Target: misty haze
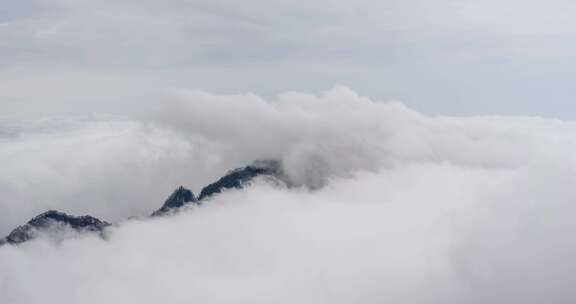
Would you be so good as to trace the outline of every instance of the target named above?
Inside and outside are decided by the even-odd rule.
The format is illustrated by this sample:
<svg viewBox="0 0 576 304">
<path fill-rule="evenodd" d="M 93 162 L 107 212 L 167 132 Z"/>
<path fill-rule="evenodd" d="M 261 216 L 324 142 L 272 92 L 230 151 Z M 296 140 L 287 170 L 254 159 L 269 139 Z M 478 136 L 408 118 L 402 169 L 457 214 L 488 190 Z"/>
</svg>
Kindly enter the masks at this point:
<svg viewBox="0 0 576 304">
<path fill-rule="evenodd" d="M 576 231 L 576 107 L 574 91 L 576 4 L 567 1 L 473 0 L 451 1 L 384 0 L 242 1 L 165 0 L 5 0 L 0 3 L 0 304 L 75 303 L 436 303 L 507 304 L 576 303 L 576 244 L 571 232 Z"/>
</svg>

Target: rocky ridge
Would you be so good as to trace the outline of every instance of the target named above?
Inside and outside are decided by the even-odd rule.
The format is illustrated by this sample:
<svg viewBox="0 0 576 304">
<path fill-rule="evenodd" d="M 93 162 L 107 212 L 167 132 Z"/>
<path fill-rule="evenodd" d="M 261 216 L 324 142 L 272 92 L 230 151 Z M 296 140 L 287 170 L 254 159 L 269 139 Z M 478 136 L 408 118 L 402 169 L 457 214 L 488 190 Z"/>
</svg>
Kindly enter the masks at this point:
<svg viewBox="0 0 576 304">
<path fill-rule="evenodd" d="M 197 198 L 192 191 L 182 186 L 178 187 L 167 199 L 162 206 L 151 214 L 152 217 L 168 215 L 176 212 L 181 208 L 189 204 L 200 204 L 208 200 L 213 196 L 218 194 L 228 189 L 239 189 L 248 185 L 250 181 L 259 176 L 266 176 L 284 184 L 289 185 L 288 181 L 282 171 L 280 162 L 273 160 L 267 160 L 263 161 L 257 161 L 250 165 L 232 170 L 216 181 L 204 187 Z M 16 228 L 7 236 L 0 240 L 0 246 L 6 244 L 19 244 L 35 238 L 43 234 L 56 233 L 59 229 L 64 228 L 74 232 L 83 233 L 97 233 L 103 237 L 105 229 L 112 225 L 109 223 L 88 215 L 80 216 L 75 216 L 54 210 L 50 210 L 35 217 L 23 225 Z"/>
</svg>

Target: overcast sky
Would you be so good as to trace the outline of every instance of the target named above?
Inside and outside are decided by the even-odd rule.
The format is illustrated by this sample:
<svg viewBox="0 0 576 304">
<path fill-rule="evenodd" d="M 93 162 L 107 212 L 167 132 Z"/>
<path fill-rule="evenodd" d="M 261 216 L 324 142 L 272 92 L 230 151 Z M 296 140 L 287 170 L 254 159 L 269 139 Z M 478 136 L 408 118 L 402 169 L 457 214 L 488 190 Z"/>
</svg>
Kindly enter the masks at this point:
<svg viewBox="0 0 576 304">
<path fill-rule="evenodd" d="M 358 1 L 328 0 L 303 1 L 275 0 L 221 1 L 213 0 L 2 0 L 0 4 L 0 118 L 15 119 L 54 115 L 101 113 L 122 114 L 142 113 L 156 109 L 174 88 L 198 88 L 219 93 L 251 92 L 268 97 L 289 90 L 317 92 L 342 84 L 376 100 L 398 100 L 415 109 L 429 114 L 468 115 L 502 114 L 547 116 L 574 119 L 576 115 L 573 82 L 576 66 L 575 14 L 576 2 L 563 0 L 536 1 L 528 0 L 408 0 Z"/>
</svg>

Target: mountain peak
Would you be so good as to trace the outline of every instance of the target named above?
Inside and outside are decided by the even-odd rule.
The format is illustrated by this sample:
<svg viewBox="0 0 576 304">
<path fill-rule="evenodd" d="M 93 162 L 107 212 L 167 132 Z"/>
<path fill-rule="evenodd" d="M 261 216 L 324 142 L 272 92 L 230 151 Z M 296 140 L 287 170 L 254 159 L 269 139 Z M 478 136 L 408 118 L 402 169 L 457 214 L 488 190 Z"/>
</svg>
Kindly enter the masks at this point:
<svg viewBox="0 0 576 304">
<path fill-rule="evenodd" d="M 282 171 L 280 162 L 276 160 L 259 160 L 250 165 L 232 170 L 218 180 L 203 188 L 198 198 L 187 188 L 180 186 L 168 197 L 160 209 L 153 212 L 151 216 L 157 216 L 164 215 L 176 210 L 189 203 L 193 203 L 200 204 L 200 201 L 227 189 L 244 187 L 251 180 L 259 176 L 269 176 L 281 181 L 288 182 Z M 0 240 L 0 245 L 7 244 L 18 244 L 29 240 L 36 237 L 41 232 L 51 232 L 60 231 L 59 228 L 69 228 L 76 232 L 101 232 L 110 224 L 88 215 L 82 216 L 73 216 L 59 211 L 49 210 L 33 218 L 25 224 L 14 229 L 8 236 Z"/>
<path fill-rule="evenodd" d="M 157 216 L 165 214 L 168 212 L 179 208 L 190 202 L 198 202 L 192 191 L 182 186 L 180 186 L 172 193 L 164 203 L 161 208 L 154 212 L 151 216 Z"/>
<path fill-rule="evenodd" d="M 271 176 L 281 179 L 282 173 L 280 161 L 275 160 L 259 160 L 248 166 L 235 169 L 230 171 L 224 176 L 215 182 L 210 184 L 202 189 L 198 198 L 199 201 L 221 192 L 226 189 L 237 188 L 237 189 L 242 188 L 244 184 L 256 177 L 264 175 Z"/>
<path fill-rule="evenodd" d="M 0 240 L 0 244 L 6 243 L 15 244 L 21 243 L 29 240 L 37 236 L 38 231 L 45 231 L 56 225 L 63 226 L 78 231 L 100 232 L 111 224 L 88 215 L 80 216 L 74 216 L 54 210 L 49 210 L 37 216 L 30 220 L 24 225 L 20 226 L 15 229 L 6 237 L 2 240 Z"/>
</svg>

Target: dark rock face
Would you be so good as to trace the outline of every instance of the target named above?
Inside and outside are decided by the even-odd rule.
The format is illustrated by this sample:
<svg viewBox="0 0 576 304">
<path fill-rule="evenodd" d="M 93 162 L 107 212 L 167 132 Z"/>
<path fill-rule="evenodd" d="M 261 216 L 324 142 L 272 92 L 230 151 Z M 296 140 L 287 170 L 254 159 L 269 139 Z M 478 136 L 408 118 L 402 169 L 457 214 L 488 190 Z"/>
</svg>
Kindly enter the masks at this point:
<svg viewBox="0 0 576 304">
<path fill-rule="evenodd" d="M 251 165 L 230 171 L 224 176 L 217 181 L 203 188 L 197 199 L 194 195 L 193 192 L 181 186 L 175 190 L 165 202 L 161 208 L 151 214 L 154 216 L 160 216 L 176 210 L 189 203 L 194 203 L 199 204 L 203 200 L 226 189 L 235 188 L 241 188 L 249 181 L 258 176 L 263 175 L 273 176 L 280 179 L 282 175 L 279 162 L 274 160 L 264 160 L 255 162 Z"/>
<path fill-rule="evenodd" d="M 170 211 L 175 210 L 183 206 L 188 203 L 193 202 L 198 202 L 192 191 L 191 191 L 181 186 L 175 190 L 164 203 L 162 207 L 153 213 L 152 212 L 152 216 L 157 216 L 165 214 Z"/>
<path fill-rule="evenodd" d="M 203 188 L 197 199 L 194 195 L 193 192 L 181 186 L 174 191 L 163 204 L 161 208 L 154 212 L 151 216 L 157 216 L 164 215 L 177 210 L 183 206 L 190 203 L 200 204 L 201 201 L 221 192 L 224 190 L 234 188 L 238 189 L 243 187 L 251 180 L 258 176 L 267 176 L 272 177 L 276 180 L 289 184 L 282 172 L 280 162 L 275 160 L 264 160 L 255 162 L 251 165 L 230 171 L 224 176 L 215 182 Z M 62 212 L 51 210 L 37 216 L 24 225 L 20 226 L 15 229 L 6 237 L 0 240 L 0 245 L 7 244 L 18 244 L 29 240 L 37 236 L 39 232 L 48 231 L 54 227 L 65 227 L 78 232 L 97 232 L 101 233 L 110 224 L 88 215 L 82 216 L 72 216 Z"/>
<path fill-rule="evenodd" d="M 29 221 L 27 224 L 20 226 L 15 229 L 6 237 L 2 240 L 0 240 L 0 245 L 5 243 L 16 244 L 27 241 L 35 237 L 38 231 L 49 229 L 54 225 L 60 225 L 81 232 L 102 232 L 104 228 L 111 224 L 88 215 L 82 216 L 73 216 L 57 211 L 51 210 L 37 216 Z"/>
<path fill-rule="evenodd" d="M 244 184 L 258 176 L 265 175 L 272 176 L 281 179 L 281 171 L 280 162 L 273 160 L 267 160 L 265 161 L 258 161 L 251 165 L 230 171 L 224 176 L 217 181 L 203 188 L 198 198 L 199 201 L 221 192 L 226 189 L 235 188 L 242 188 Z"/>
</svg>

